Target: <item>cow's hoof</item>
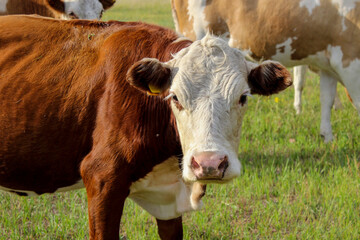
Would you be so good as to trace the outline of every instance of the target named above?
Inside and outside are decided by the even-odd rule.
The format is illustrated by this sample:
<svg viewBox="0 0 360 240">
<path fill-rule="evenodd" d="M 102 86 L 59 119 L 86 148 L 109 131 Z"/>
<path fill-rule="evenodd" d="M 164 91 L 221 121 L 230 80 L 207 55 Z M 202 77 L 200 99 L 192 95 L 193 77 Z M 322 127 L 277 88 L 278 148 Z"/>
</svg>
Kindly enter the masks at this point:
<svg viewBox="0 0 360 240">
<path fill-rule="evenodd" d="M 332 133 L 320 133 L 320 134 L 324 141 L 324 143 L 331 143 L 333 141 L 333 137 Z"/>
</svg>

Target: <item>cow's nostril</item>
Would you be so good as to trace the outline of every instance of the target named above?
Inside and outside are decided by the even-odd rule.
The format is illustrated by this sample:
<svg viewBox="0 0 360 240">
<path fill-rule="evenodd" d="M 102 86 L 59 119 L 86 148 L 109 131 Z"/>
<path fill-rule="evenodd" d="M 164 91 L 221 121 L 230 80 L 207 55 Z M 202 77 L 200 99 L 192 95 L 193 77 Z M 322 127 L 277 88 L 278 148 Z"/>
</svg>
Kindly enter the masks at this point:
<svg viewBox="0 0 360 240">
<path fill-rule="evenodd" d="M 196 169 L 200 168 L 200 166 L 196 161 L 194 157 L 192 157 L 191 163 L 191 167 L 192 169 Z"/>
<path fill-rule="evenodd" d="M 219 164 L 218 169 L 223 171 L 223 173 L 224 173 L 226 169 L 227 169 L 229 165 L 228 161 L 228 157 L 227 156 L 223 156 L 225 157 L 223 158 L 221 163 Z"/>
</svg>

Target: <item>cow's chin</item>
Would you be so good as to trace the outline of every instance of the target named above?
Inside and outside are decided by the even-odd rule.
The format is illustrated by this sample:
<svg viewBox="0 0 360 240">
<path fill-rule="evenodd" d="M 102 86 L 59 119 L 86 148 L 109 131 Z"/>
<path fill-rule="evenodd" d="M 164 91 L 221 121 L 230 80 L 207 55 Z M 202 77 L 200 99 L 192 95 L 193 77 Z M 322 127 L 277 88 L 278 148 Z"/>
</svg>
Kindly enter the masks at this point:
<svg viewBox="0 0 360 240">
<path fill-rule="evenodd" d="M 233 180 L 235 178 L 231 178 L 229 179 L 205 179 L 195 181 L 203 184 L 225 184 Z"/>
<path fill-rule="evenodd" d="M 190 175 L 192 176 L 186 176 L 183 171 L 183 180 L 188 183 L 192 183 L 197 182 L 205 184 L 224 184 L 229 182 L 236 178 L 236 177 L 240 175 L 241 174 L 234 175 L 230 177 L 228 177 L 224 176 L 224 177 L 220 179 L 212 178 L 207 178 L 199 179 L 193 174 Z"/>
</svg>

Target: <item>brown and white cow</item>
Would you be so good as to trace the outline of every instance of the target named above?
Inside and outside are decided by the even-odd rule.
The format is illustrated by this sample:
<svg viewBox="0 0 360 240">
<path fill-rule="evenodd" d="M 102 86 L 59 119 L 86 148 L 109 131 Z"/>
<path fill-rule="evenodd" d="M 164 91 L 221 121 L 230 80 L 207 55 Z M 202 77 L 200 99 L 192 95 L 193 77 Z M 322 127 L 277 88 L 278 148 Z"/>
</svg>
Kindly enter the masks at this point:
<svg viewBox="0 0 360 240">
<path fill-rule="evenodd" d="M 229 40 L 229 45 L 240 49 L 256 59 L 273 59 L 281 62 L 287 66 L 293 66 L 306 64 L 318 70 L 320 75 L 321 107 L 321 121 L 320 132 L 326 142 L 331 141 L 333 137 L 330 120 L 331 110 L 336 93 L 337 82 L 342 83 L 348 91 L 358 112 L 360 112 L 360 49 L 358 43 L 360 39 L 360 0 L 255 0 L 251 1 L 245 0 L 172 0 L 173 14 L 177 31 L 192 39 L 201 38 L 208 31 L 218 35 L 225 35 Z"/>
<path fill-rule="evenodd" d="M 240 51 L 229 47 L 225 41 L 210 35 L 200 41 L 193 42 L 179 37 L 173 31 L 160 27 L 143 23 L 103 22 L 80 20 L 65 21 L 29 16 L 0 16 L 0 188 L 24 195 L 49 193 L 81 187 L 83 182 L 87 190 L 90 233 L 90 239 L 118 239 L 120 220 L 125 199 L 130 197 L 157 218 L 161 239 L 182 239 L 181 213 L 198 208 L 199 196 L 190 196 L 192 183 L 225 183 L 239 175 L 242 169 L 237 154 L 242 120 L 247 106 L 247 97 L 250 93 L 267 95 L 276 93 L 288 87 L 291 83 L 288 72 L 280 63 L 268 61 L 260 65 L 246 61 Z"/>
<path fill-rule="evenodd" d="M 102 17 L 103 11 L 111 7 L 115 2 L 115 0 L 0 0 L 0 15 L 28 14 L 37 14 L 42 16 L 51 17 L 62 19 L 99 19 Z"/>
</svg>

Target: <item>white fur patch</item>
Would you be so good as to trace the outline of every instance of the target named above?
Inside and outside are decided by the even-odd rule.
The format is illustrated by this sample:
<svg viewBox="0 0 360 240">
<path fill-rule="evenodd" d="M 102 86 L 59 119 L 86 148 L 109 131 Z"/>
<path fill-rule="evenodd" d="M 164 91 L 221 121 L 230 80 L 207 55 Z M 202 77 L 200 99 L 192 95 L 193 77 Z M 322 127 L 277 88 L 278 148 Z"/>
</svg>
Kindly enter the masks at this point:
<svg viewBox="0 0 360 240">
<path fill-rule="evenodd" d="M 360 2 L 359 0 L 331 0 L 332 4 L 337 5 L 338 7 L 338 9 L 342 16 L 346 17 L 348 13 L 354 9 L 356 5 L 356 3 Z"/>
<path fill-rule="evenodd" d="M 320 69 L 325 69 L 329 71 L 331 71 L 331 66 L 329 65 L 329 61 L 326 54 L 326 50 L 320 51 L 312 55 L 308 55 L 306 58 L 295 60 L 292 59 L 291 56 L 294 52 L 297 49 L 293 49 L 291 45 L 292 43 L 292 38 L 289 38 L 284 42 L 276 45 L 276 50 L 277 48 L 276 54 L 269 58 L 280 62 L 286 66 L 289 67 L 301 65 L 307 65 L 316 67 Z"/>
<path fill-rule="evenodd" d="M 300 7 L 306 7 L 310 14 L 311 15 L 313 10 L 316 6 L 320 6 L 320 0 L 301 0 L 300 3 Z"/>
<path fill-rule="evenodd" d="M 173 157 L 154 167 L 152 172 L 151 172 L 144 178 L 132 184 L 130 190 L 129 198 L 135 202 L 152 215 L 159 219 L 164 220 L 172 219 L 180 216 L 185 212 L 197 210 L 202 206 L 201 200 L 198 202 L 192 202 L 190 197 L 191 195 L 191 184 L 185 184 L 181 176 L 181 171 L 179 167 L 178 158 Z"/>
<path fill-rule="evenodd" d="M 196 39 L 200 39 L 204 37 L 208 28 L 208 23 L 205 19 L 205 15 L 204 11 L 206 6 L 206 0 L 189 0 L 188 5 L 188 10 L 189 20 L 190 22 L 193 18 L 193 29 L 195 33 L 196 37 Z"/>
<path fill-rule="evenodd" d="M 349 66 L 344 67 L 343 60 L 343 53 L 340 46 L 331 46 L 329 45 L 327 50 L 330 54 L 330 63 L 335 71 L 340 76 L 341 80 L 347 89 L 353 101 L 354 107 L 355 105 L 360 115 L 360 83 L 359 79 L 360 71 L 360 59 L 357 58 L 350 62 Z"/>
<path fill-rule="evenodd" d="M 174 22 L 175 30 L 179 35 L 180 33 L 180 29 L 177 15 L 176 11 L 175 6 L 172 6 L 172 17 Z"/>
<path fill-rule="evenodd" d="M 238 40 L 233 38 L 234 37 L 230 37 L 228 43 L 230 47 L 236 47 L 237 46 L 239 41 Z"/>
<path fill-rule="evenodd" d="M 291 58 L 292 53 L 295 52 L 295 49 L 292 49 L 291 43 L 292 45 L 292 38 L 289 38 L 284 42 L 276 45 L 276 54 L 271 57 L 271 59 L 273 59 L 283 63 L 284 62 L 288 62 Z"/>
<path fill-rule="evenodd" d="M 6 7 L 8 0 L 0 0 L 0 12 L 4 12 L 3 13 L 7 12 L 7 7 Z"/>
<path fill-rule="evenodd" d="M 332 4 L 336 5 L 338 9 L 339 13 L 342 17 L 342 28 L 344 32 L 347 28 L 345 24 L 345 19 L 347 18 L 347 14 L 355 8 L 357 2 L 359 2 L 359 0 L 332 0 Z"/>
</svg>

